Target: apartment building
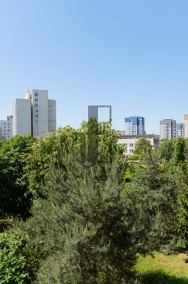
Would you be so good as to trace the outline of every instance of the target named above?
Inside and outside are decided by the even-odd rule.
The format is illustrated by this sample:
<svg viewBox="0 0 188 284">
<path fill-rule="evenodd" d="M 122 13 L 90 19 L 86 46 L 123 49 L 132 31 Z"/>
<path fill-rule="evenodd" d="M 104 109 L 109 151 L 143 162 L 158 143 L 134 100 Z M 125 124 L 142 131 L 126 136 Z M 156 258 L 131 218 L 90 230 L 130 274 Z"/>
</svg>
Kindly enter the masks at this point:
<svg viewBox="0 0 188 284">
<path fill-rule="evenodd" d="M 32 89 L 27 92 L 24 99 L 16 99 L 13 105 L 13 135 L 27 135 L 29 134 L 33 136 L 40 137 L 44 137 L 45 134 L 51 131 L 56 132 L 56 101 L 48 99 L 48 90 L 42 90 Z"/>
<path fill-rule="evenodd" d="M 128 135 L 145 135 L 145 121 L 144 117 L 136 116 L 129 116 L 131 117 L 126 117 L 125 120 L 125 134 Z"/>
<path fill-rule="evenodd" d="M 185 135 L 185 128 L 184 123 L 177 123 L 176 120 L 170 119 L 164 119 L 160 121 L 160 139 L 165 139 L 163 138 L 172 139 L 178 137 L 184 137 Z"/>
<path fill-rule="evenodd" d="M 170 119 L 164 119 L 160 121 L 160 139 L 165 139 L 163 138 L 171 139 L 176 137 L 176 120 Z"/>
<path fill-rule="evenodd" d="M 25 135 L 32 134 L 31 117 L 31 102 L 30 100 L 22 99 L 16 99 L 14 103 L 13 104 L 13 135 Z"/>
<path fill-rule="evenodd" d="M 184 137 L 185 136 L 184 133 L 184 124 L 182 123 L 176 123 L 176 137 Z"/>
<path fill-rule="evenodd" d="M 5 120 L 0 120 L 0 136 L 6 139 L 7 140 L 11 138 L 13 134 L 13 116 L 7 116 L 7 119 Z"/>
</svg>

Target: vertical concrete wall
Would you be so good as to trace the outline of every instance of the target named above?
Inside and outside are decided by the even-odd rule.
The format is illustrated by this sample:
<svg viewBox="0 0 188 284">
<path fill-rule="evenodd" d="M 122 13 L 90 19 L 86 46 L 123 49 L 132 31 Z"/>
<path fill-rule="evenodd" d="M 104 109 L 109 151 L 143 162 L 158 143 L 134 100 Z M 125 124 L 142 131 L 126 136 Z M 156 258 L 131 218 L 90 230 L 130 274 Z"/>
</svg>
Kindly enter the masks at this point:
<svg viewBox="0 0 188 284">
<path fill-rule="evenodd" d="M 187 138 L 188 138 L 188 114 L 185 114 L 184 117 L 184 137 Z"/>
<path fill-rule="evenodd" d="M 7 140 L 11 138 L 13 134 L 13 116 L 7 116 L 7 120 L 0 120 L 0 136 L 6 139 Z"/>
<path fill-rule="evenodd" d="M 46 90 L 39 90 L 33 89 L 32 92 L 32 116 L 33 132 L 33 136 L 42 137 L 44 137 L 45 134 L 48 133 L 48 91 Z"/>
<path fill-rule="evenodd" d="M 13 135 L 26 135 L 31 134 L 31 102 L 30 100 L 22 99 L 16 99 L 16 100 L 13 104 Z"/>
<path fill-rule="evenodd" d="M 48 100 L 48 132 L 53 131 L 54 131 L 55 134 L 56 132 L 56 101 L 54 100 Z"/>
<path fill-rule="evenodd" d="M 176 120 L 168 119 L 164 119 L 160 121 L 160 139 L 165 139 L 163 138 L 172 139 L 176 137 Z"/>
<path fill-rule="evenodd" d="M 44 137 L 45 134 L 52 130 L 56 132 L 56 100 L 48 100 L 48 91 L 44 90 L 32 89 L 27 92 L 24 99 L 16 99 L 13 105 L 13 135 L 19 134 L 24 135 L 30 134 L 37 137 Z"/>
</svg>

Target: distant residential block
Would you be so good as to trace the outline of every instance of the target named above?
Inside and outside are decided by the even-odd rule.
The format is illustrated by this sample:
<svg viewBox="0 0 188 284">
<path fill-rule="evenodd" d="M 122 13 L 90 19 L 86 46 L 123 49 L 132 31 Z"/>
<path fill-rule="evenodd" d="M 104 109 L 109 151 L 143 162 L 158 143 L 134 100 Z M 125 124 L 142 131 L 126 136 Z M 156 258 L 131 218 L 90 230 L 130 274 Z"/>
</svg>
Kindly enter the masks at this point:
<svg viewBox="0 0 188 284">
<path fill-rule="evenodd" d="M 176 137 L 184 137 L 185 136 L 184 133 L 184 124 L 182 123 L 176 123 Z"/>
<path fill-rule="evenodd" d="M 145 135 L 145 121 L 144 117 L 136 116 L 129 116 L 131 117 L 126 117 L 125 120 L 125 134 L 128 135 Z"/>
<path fill-rule="evenodd" d="M 164 119 L 160 121 L 160 139 L 165 139 L 163 138 L 171 139 L 176 137 L 176 120 L 170 119 Z"/>
<path fill-rule="evenodd" d="M 28 91 L 26 94 L 25 99 L 17 99 L 13 104 L 13 135 L 18 135 L 16 134 L 25 135 L 30 134 L 37 137 L 44 137 L 45 134 L 51 131 L 56 132 L 56 101 L 48 99 L 48 90 L 41 90 L 33 89 Z"/>
<path fill-rule="evenodd" d="M 31 102 L 30 100 L 22 99 L 16 99 L 14 103 L 13 104 L 13 135 L 25 135 L 32 134 L 31 115 Z"/>
<path fill-rule="evenodd" d="M 5 120 L 0 120 L 0 136 L 6 139 L 7 140 L 11 138 L 13 134 L 13 116 L 7 116 L 7 119 Z"/>
<path fill-rule="evenodd" d="M 178 137 L 183 137 L 185 136 L 184 132 L 184 128 L 185 128 L 183 123 L 176 123 L 176 120 L 170 119 L 164 119 L 160 121 L 160 139 L 165 139 L 163 138 L 172 139 Z"/>
</svg>

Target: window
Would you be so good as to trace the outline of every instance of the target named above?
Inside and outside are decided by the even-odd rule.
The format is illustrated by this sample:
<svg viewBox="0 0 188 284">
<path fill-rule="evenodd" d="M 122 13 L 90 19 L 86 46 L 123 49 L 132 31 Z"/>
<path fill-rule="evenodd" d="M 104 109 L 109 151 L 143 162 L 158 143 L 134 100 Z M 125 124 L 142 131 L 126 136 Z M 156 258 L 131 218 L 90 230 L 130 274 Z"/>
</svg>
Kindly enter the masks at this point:
<svg viewBox="0 0 188 284">
<path fill-rule="evenodd" d="M 135 146 L 131 143 L 128 145 L 133 148 Z"/>
<path fill-rule="evenodd" d="M 35 112 L 38 113 L 38 109 L 36 109 Z"/>
<path fill-rule="evenodd" d="M 35 98 L 35 102 L 38 102 L 38 98 Z"/>
<path fill-rule="evenodd" d="M 35 107 L 38 107 L 38 104 L 35 104 Z"/>
<path fill-rule="evenodd" d="M 35 117 L 38 118 L 38 114 L 36 114 Z"/>
<path fill-rule="evenodd" d="M 35 93 L 35 97 L 38 97 L 38 93 Z"/>
</svg>

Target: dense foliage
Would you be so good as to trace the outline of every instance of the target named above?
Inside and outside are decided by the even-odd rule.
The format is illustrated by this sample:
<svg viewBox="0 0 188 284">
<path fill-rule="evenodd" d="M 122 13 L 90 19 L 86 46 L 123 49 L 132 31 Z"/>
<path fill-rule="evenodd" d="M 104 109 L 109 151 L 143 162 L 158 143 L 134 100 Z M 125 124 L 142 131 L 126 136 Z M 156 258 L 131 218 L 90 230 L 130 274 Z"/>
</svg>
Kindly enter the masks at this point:
<svg viewBox="0 0 188 284">
<path fill-rule="evenodd" d="M 0 235 L 0 283 L 5 284 L 14 283 L 18 283 L 22 284 L 27 283 L 27 277 L 28 275 L 26 267 L 26 261 L 27 263 L 26 254 L 26 248 L 23 240 L 20 236 L 15 233 L 7 231 L 8 232 L 2 233 Z"/>
<path fill-rule="evenodd" d="M 141 139 L 137 143 L 134 153 L 135 157 L 140 159 L 140 163 L 127 160 L 121 156 L 122 150 L 116 143 L 116 133 L 109 124 L 92 122 L 85 122 L 76 130 L 69 126 L 58 130 L 57 135 L 50 133 L 43 139 L 20 136 L 14 137 L 8 141 L 1 141 L 0 146 L 0 228 L 2 232 L 0 236 L 0 283 L 80 283 L 118 284 L 139 282 L 135 273 L 134 267 L 138 254 L 151 254 L 154 250 L 179 251 L 188 251 L 188 140 L 181 138 L 164 141 L 158 149 L 153 149 L 148 141 Z"/>
<path fill-rule="evenodd" d="M 26 164 L 26 158 L 28 153 L 31 152 L 31 148 L 32 144 L 37 140 L 29 135 L 28 137 L 22 136 L 16 136 L 11 139 L 3 143 L 0 147 L 0 216 L 10 215 L 15 216 L 19 215 L 23 217 L 29 216 L 28 215 L 31 203 L 30 194 L 28 188 L 29 184 L 25 176 L 25 172 L 24 168 Z"/>
</svg>

